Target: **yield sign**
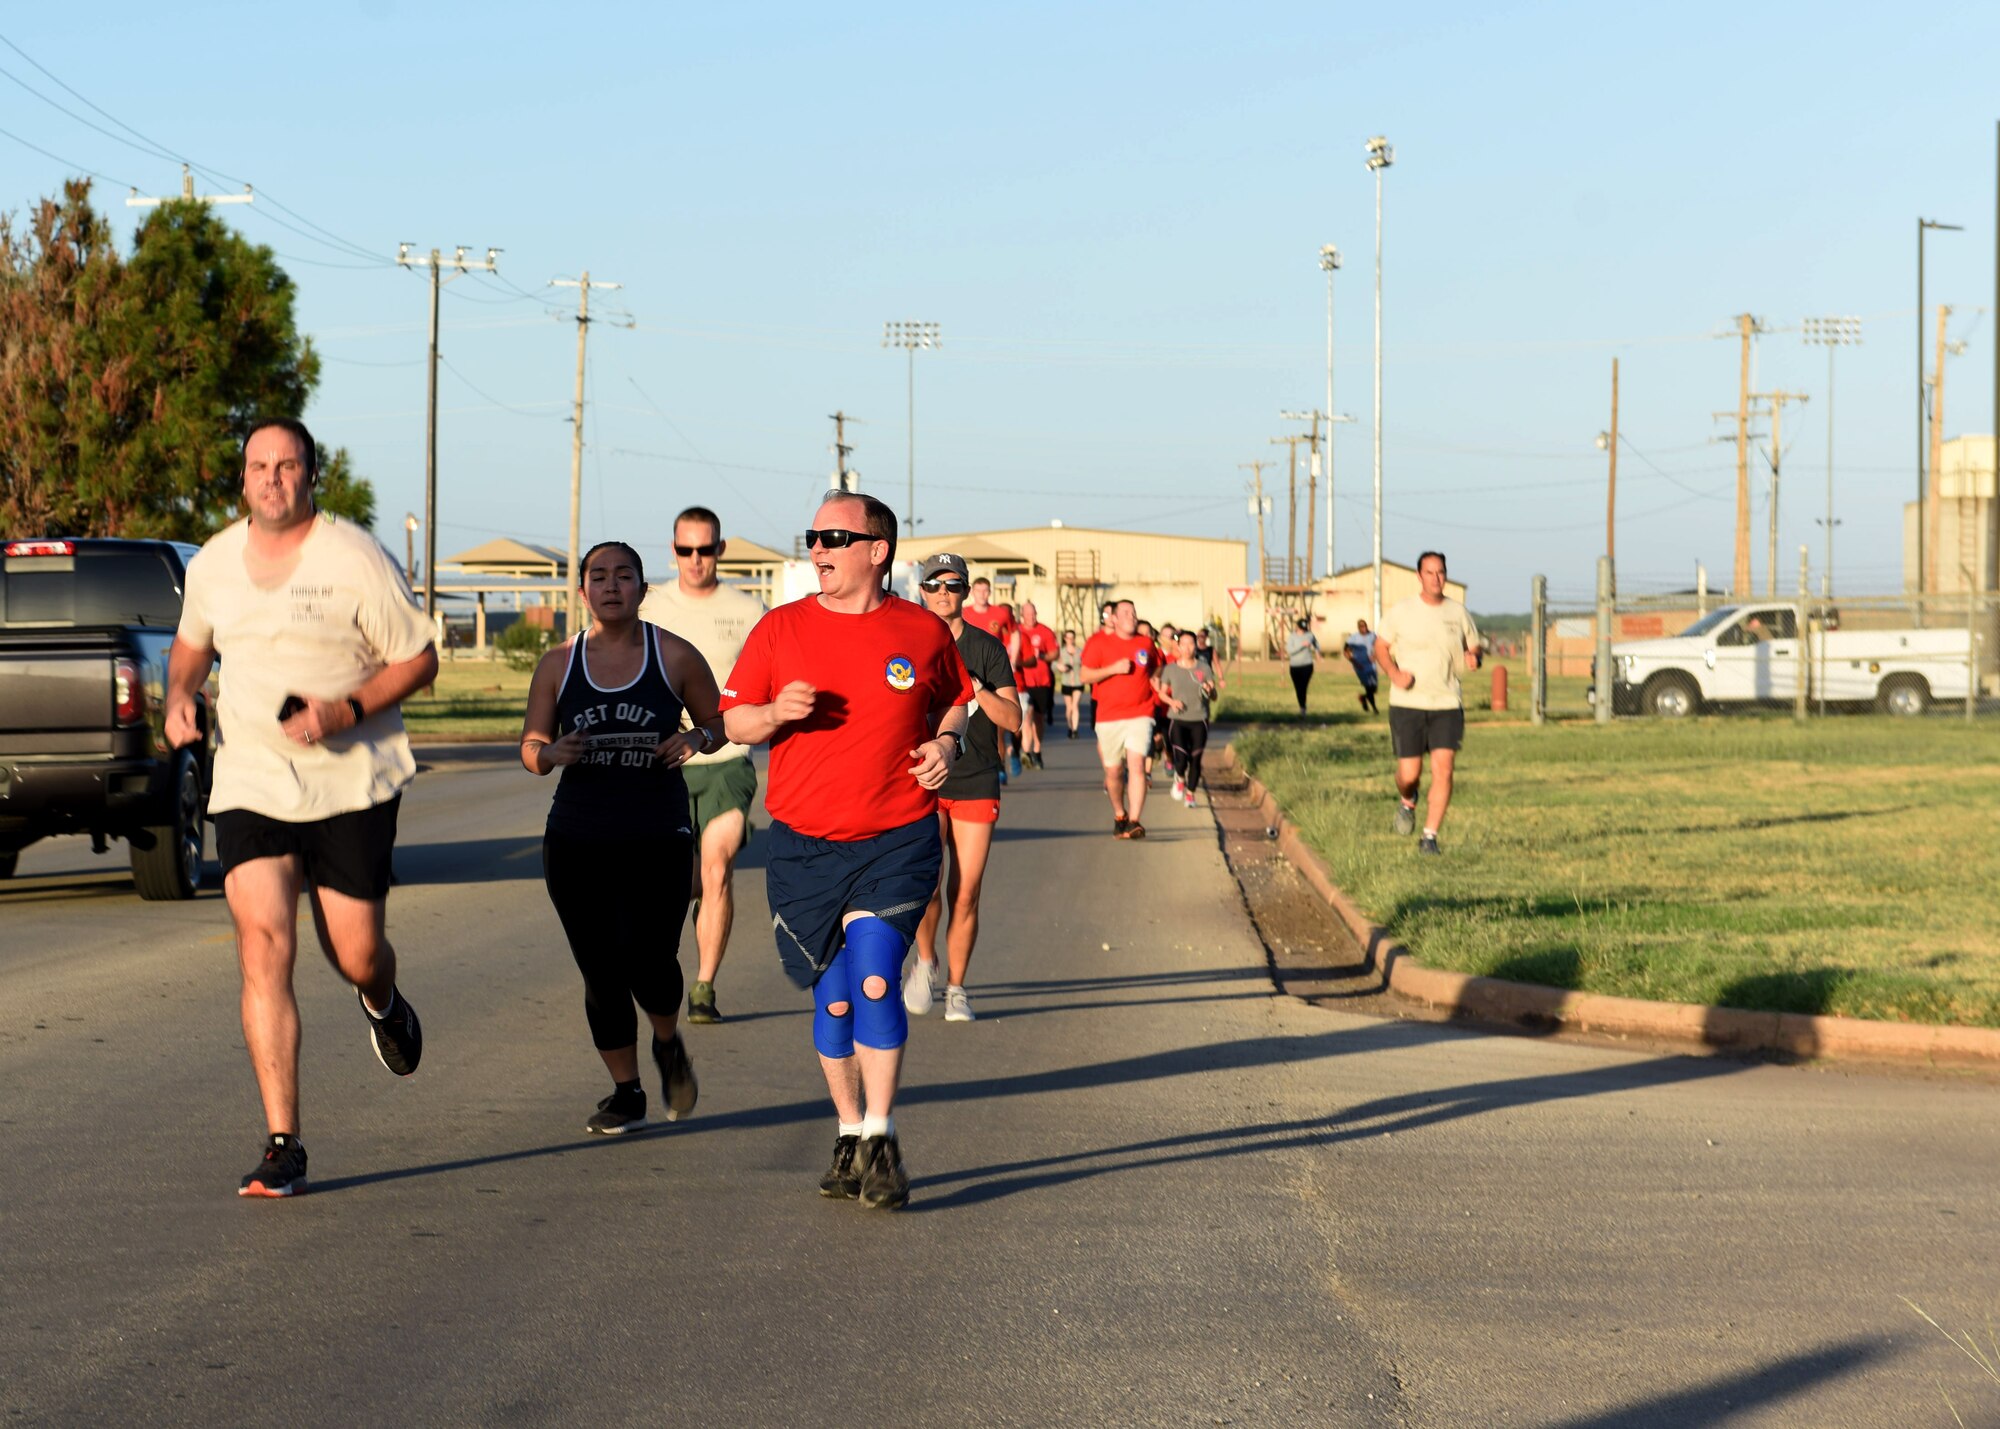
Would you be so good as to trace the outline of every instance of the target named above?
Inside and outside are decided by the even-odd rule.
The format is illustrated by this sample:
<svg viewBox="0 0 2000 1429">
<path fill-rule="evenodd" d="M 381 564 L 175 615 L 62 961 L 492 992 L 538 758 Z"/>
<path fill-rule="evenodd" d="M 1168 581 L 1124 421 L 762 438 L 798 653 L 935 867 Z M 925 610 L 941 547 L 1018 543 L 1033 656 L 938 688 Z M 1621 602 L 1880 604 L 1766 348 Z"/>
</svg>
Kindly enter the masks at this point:
<svg viewBox="0 0 2000 1429">
<path fill-rule="evenodd" d="M 1252 588 L 1247 587 L 1228 587 L 1227 593 L 1233 602 L 1236 608 L 1240 610 L 1243 606 Z"/>
</svg>

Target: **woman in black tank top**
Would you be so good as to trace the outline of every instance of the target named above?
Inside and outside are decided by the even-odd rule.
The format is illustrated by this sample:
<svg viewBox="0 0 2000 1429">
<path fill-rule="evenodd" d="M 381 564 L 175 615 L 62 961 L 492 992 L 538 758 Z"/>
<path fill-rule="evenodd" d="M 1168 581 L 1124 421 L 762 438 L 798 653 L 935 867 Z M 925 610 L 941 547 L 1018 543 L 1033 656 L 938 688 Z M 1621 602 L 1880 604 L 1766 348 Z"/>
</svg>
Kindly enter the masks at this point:
<svg viewBox="0 0 2000 1429">
<path fill-rule="evenodd" d="M 691 888 L 694 842 L 682 765 L 691 754 L 720 747 L 724 740 L 715 678 L 691 643 L 637 618 L 645 587 L 640 556 L 622 543 L 602 543 L 586 554 L 581 585 L 592 628 L 544 655 L 533 677 L 521 747 L 523 765 L 538 776 L 562 769 L 542 845 L 545 882 L 585 983 L 585 1011 L 594 1042 L 615 1084 L 585 1124 L 591 1132 L 616 1135 L 645 1125 L 646 1099 L 639 1075 L 636 1004 L 652 1024 L 652 1047 L 672 1121 L 694 1109 L 698 1085 L 677 1029 L 683 986 L 677 948 Z M 694 728 L 680 731 L 684 708 Z"/>
</svg>

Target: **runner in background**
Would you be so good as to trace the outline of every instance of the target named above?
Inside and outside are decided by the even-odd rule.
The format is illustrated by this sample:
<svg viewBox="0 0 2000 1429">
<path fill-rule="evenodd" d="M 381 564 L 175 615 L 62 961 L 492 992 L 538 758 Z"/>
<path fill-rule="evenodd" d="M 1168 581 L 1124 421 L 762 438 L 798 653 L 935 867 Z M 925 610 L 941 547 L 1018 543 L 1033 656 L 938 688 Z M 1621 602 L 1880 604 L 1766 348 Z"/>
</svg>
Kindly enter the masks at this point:
<svg viewBox="0 0 2000 1429">
<path fill-rule="evenodd" d="M 1191 810 L 1196 807 L 1196 796 L 1201 784 L 1203 755 L 1207 741 L 1209 705 L 1216 692 L 1212 671 L 1198 660 L 1195 635 L 1183 631 L 1178 638 L 1178 660 L 1163 671 L 1161 682 L 1169 710 L 1168 746 L 1175 774 L 1173 796 Z"/>
<path fill-rule="evenodd" d="M 1080 725 L 1082 689 L 1080 678 L 1081 650 L 1076 630 L 1064 630 L 1053 667 L 1058 686 L 1062 692 L 1068 739 L 1075 739 Z"/>
<path fill-rule="evenodd" d="M 1374 658 L 1376 639 L 1366 620 L 1358 620 L 1356 633 L 1348 636 L 1344 643 L 1344 651 L 1361 685 L 1359 703 L 1364 710 L 1379 712 L 1376 700 L 1378 685 L 1378 673 Z"/>
<path fill-rule="evenodd" d="M 1019 657 L 1017 664 L 1018 687 L 1024 716 L 1019 737 L 1023 759 L 1037 769 L 1043 769 L 1043 736 L 1052 719 L 1055 682 L 1053 664 L 1059 649 L 1058 637 L 1051 628 L 1039 622 L 1037 607 L 1031 601 L 1021 604 L 1018 633 Z"/>
<path fill-rule="evenodd" d="M 1307 711 L 1307 693 L 1320 652 L 1316 637 L 1311 633 L 1309 621 L 1304 617 L 1296 621 L 1294 630 L 1287 635 L 1286 652 L 1289 673 L 1296 695 L 1299 714 L 1304 715 Z"/>
<path fill-rule="evenodd" d="M 1081 678 L 1093 687 L 1096 741 L 1114 816 L 1114 836 L 1121 839 L 1142 839 L 1147 834 L 1140 819 L 1146 796 L 1145 762 L 1150 744 L 1157 653 L 1150 639 L 1138 634 L 1138 622 L 1132 601 L 1120 600 L 1114 606 L 1112 630 L 1095 633 L 1083 648 Z"/>
<path fill-rule="evenodd" d="M 971 598 L 963 608 L 962 615 L 967 622 L 991 635 L 1008 650 L 1011 662 L 1018 662 L 1018 643 L 1015 637 L 1016 627 L 1012 610 L 1008 605 L 991 603 L 991 583 L 986 577 L 979 577 L 971 583 Z M 1013 736 L 1003 733 L 1000 738 L 1001 762 L 999 780 L 1003 786 L 1008 782 L 1010 765 L 1014 775 L 1021 773 L 1017 750 L 1008 758 L 1013 746 Z"/>
<path fill-rule="evenodd" d="M 930 1011 L 936 987 L 937 931 L 947 897 L 950 901 L 945 1021 L 954 1023 L 975 1020 L 964 985 L 977 936 L 981 888 L 1000 808 L 998 731 L 1019 727 L 1023 717 L 1006 652 L 990 635 L 963 622 L 961 612 L 967 588 L 966 565 L 960 556 L 943 552 L 927 558 L 919 570 L 923 603 L 949 626 L 973 683 L 974 701 L 966 727 L 964 753 L 938 792 L 938 821 L 949 863 L 942 888 L 933 890 L 915 939 L 916 956 L 904 980 L 902 994 L 906 1010 L 920 1016 Z"/>
<path fill-rule="evenodd" d="M 748 747 L 723 741 L 711 752 L 698 752 L 682 766 L 698 843 L 699 881 L 694 900 L 698 971 L 688 996 L 688 1022 L 709 1025 L 721 1021 L 714 988 L 733 924 L 733 875 L 736 858 L 749 839 L 750 819 L 759 781 Z M 718 680 L 734 666 L 749 631 L 766 612 L 763 601 L 718 581 L 718 562 L 727 550 L 717 515 L 706 507 L 694 506 L 682 511 L 673 524 L 677 581 L 649 587 L 639 609 L 640 619 L 671 631 L 693 645 Z M 691 729 L 692 715 L 682 721 Z"/>
<path fill-rule="evenodd" d="M 1158 675 L 1168 662 L 1160 644 L 1157 632 L 1149 621 L 1139 620 L 1136 627 L 1137 633 L 1151 644 L 1151 656 L 1148 669 L 1154 683 L 1149 747 L 1144 764 L 1144 772 L 1148 784 L 1157 760 L 1166 758 L 1167 707 L 1158 687 Z"/>
</svg>

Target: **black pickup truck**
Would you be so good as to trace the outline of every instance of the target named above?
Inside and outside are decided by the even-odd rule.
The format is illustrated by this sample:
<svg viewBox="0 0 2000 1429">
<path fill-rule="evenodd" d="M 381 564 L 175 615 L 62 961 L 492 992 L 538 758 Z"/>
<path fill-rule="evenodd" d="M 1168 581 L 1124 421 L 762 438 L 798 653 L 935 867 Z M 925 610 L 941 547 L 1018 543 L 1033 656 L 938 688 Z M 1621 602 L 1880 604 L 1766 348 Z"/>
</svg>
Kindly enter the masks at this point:
<svg viewBox="0 0 2000 1429">
<path fill-rule="evenodd" d="M 0 540 L 0 879 L 13 876 L 21 849 L 48 835 L 89 833 L 100 854 L 111 837 L 126 839 L 139 895 L 149 900 L 192 899 L 201 882 L 207 798 L 215 737 L 208 691 L 197 702 L 204 739 L 180 751 L 169 749 L 164 732 L 167 655 L 179 622 L 186 566 L 197 548 L 164 540 L 78 539 Z"/>
</svg>

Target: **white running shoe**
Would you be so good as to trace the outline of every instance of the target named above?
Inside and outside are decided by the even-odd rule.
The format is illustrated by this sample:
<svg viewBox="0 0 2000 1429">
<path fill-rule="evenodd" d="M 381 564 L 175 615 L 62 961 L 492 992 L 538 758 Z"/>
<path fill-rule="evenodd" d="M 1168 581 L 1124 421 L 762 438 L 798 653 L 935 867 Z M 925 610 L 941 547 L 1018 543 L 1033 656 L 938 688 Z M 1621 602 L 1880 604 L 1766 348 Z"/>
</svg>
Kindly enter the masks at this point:
<svg viewBox="0 0 2000 1429">
<path fill-rule="evenodd" d="M 1172 797 L 1177 802 L 1182 801 L 1186 795 L 1185 787 L 1181 778 L 1177 776 L 1174 781 L 1172 788 Z"/>
<path fill-rule="evenodd" d="M 933 1005 L 937 964 L 918 957 L 914 961 L 903 983 L 902 996 L 907 1013 L 917 1016 L 927 1015 Z"/>
<path fill-rule="evenodd" d="M 964 989 L 960 986 L 947 986 L 945 998 L 945 1020 L 949 1022 L 968 1022 L 976 1019 Z"/>
</svg>

